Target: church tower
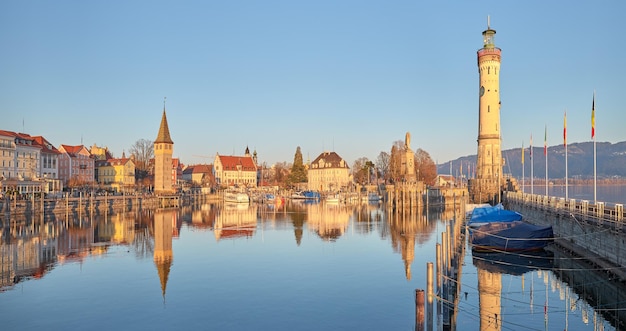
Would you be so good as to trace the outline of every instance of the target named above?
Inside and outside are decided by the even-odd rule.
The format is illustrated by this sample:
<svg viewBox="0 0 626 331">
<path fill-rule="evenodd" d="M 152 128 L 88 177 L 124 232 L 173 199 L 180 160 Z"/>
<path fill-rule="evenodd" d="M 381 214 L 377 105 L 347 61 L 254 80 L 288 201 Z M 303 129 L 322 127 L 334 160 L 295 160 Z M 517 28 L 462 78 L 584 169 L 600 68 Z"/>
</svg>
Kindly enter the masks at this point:
<svg viewBox="0 0 626 331">
<path fill-rule="evenodd" d="M 173 142 L 170 136 L 165 109 L 165 101 L 164 104 L 162 118 L 158 134 L 156 139 L 154 142 L 154 158 L 155 162 L 154 177 L 154 192 L 158 195 L 166 195 L 174 193 L 174 190 L 172 186 L 172 168 Z"/>
<path fill-rule="evenodd" d="M 477 51 L 477 57 L 479 77 L 479 100 L 478 145 L 476 169 L 476 177 L 470 184 L 470 196 L 475 203 L 492 202 L 496 201 L 499 194 L 502 180 L 502 171 L 503 165 L 501 148 L 500 103 L 499 79 L 501 59 L 501 49 L 495 46 L 495 37 L 496 31 L 490 28 L 488 19 L 488 29 L 482 32 L 483 38 L 483 48 Z"/>
</svg>

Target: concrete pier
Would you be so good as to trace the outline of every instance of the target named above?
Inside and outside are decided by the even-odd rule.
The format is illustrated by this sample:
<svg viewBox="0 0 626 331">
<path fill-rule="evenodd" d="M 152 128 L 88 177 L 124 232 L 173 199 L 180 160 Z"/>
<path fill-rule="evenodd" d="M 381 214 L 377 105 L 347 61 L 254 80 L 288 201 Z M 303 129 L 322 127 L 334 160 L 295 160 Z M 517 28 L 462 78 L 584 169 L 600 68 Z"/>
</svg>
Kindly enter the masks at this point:
<svg viewBox="0 0 626 331">
<path fill-rule="evenodd" d="M 506 192 L 505 204 L 508 209 L 517 211 L 524 215 L 524 219 L 534 224 L 552 226 L 556 238 L 555 243 L 574 254 L 584 257 L 591 261 L 598 267 L 610 272 L 626 282 L 626 229 L 623 205 L 617 204 L 609 206 L 602 202 L 591 203 L 586 200 L 578 200 L 527 194 L 518 192 Z"/>
</svg>

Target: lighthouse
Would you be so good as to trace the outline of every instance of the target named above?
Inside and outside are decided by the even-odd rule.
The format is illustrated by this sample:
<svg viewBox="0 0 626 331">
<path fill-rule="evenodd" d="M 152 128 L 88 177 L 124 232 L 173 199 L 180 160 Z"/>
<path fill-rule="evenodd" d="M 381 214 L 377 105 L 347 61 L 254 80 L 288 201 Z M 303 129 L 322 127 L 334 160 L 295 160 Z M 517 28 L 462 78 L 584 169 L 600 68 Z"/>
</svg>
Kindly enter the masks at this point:
<svg viewBox="0 0 626 331">
<path fill-rule="evenodd" d="M 488 18 L 487 29 L 482 32 L 483 38 L 483 47 L 477 51 L 477 60 L 479 76 L 478 96 L 479 102 L 478 136 L 477 140 L 478 147 L 475 179 L 470 182 L 470 195 L 473 201 L 478 203 L 499 201 L 500 186 L 503 181 L 502 174 L 503 165 L 501 148 L 500 101 L 499 79 L 501 59 L 501 49 L 495 46 L 495 39 L 496 31 L 491 29 Z"/>
</svg>

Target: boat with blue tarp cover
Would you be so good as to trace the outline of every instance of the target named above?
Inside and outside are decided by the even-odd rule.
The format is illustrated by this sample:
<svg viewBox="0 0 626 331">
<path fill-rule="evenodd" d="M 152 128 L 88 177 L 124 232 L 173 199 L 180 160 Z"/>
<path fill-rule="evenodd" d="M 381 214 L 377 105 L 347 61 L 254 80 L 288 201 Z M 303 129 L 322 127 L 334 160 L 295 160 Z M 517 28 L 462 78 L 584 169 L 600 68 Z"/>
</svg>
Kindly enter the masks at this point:
<svg viewBox="0 0 626 331">
<path fill-rule="evenodd" d="M 474 209 L 468 222 L 468 226 L 472 228 L 476 228 L 483 225 L 491 223 L 502 222 L 510 222 L 521 221 L 523 217 L 520 213 L 513 211 L 504 209 L 502 205 L 503 204 L 499 204 L 495 206 L 489 206 L 477 208 Z"/>
<path fill-rule="evenodd" d="M 476 251 L 534 251 L 542 249 L 554 240 L 553 230 L 552 226 L 540 226 L 521 221 L 515 221 L 513 222 L 499 222 L 489 223 L 472 229 L 471 234 L 471 239 L 472 249 Z"/>
</svg>

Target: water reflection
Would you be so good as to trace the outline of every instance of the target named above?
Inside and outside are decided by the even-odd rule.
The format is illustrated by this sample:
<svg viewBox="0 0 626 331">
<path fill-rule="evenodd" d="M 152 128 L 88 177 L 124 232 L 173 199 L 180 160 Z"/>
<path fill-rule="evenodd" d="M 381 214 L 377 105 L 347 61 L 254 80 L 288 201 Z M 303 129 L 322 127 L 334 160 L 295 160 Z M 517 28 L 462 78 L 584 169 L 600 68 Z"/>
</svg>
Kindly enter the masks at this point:
<svg viewBox="0 0 626 331">
<path fill-rule="evenodd" d="M 162 209 L 155 211 L 154 218 L 154 250 L 153 257 L 160 281 L 163 300 L 165 301 L 166 289 L 170 271 L 173 261 L 172 239 L 175 231 L 177 222 L 177 215 L 176 210 L 169 209 L 161 210 Z"/>
<path fill-rule="evenodd" d="M 606 274 L 564 253 L 550 250 L 541 254 L 472 254 L 472 265 L 462 267 L 464 253 L 457 265 L 452 262 L 454 248 L 463 244 L 453 220 L 460 212 L 454 209 L 402 212 L 391 211 L 377 205 L 307 204 L 289 202 L 283 205 L 240 205 L 208 204 L 192 208 L 148 210 L 100 215 L 58 217 L 54 222 L 46 218 L 26 219 L 19 218 L 3 222 L 0 243 L 0 289 L 8 296 L 17 283 L 32 279 L 43 279 L 37 288 L 48 290 L 54 285 L 54 277 L 45 277 L 54 269 L 90 263 L 88 257 L 104 255 L 110 261 L 112 256 L 148 261 L 149 271 L 141 274 L 160 283 L 160 297 L 149 299 L 160 305 L 167 298 L 169 310 L 179 295 L 204 291 L 201 299 L 191 298 L 192 304 L 205 303 L 206 297 L 215 296 L 210 309 L 221 311 L 224 302 L 238 304 L 237 298 L 258 296 L 278 306 L 284 300 L 299 300 L 293 293 L 304 284 L 313 284 L 308 290 L 325 287 L 330 291 L 322 296 L 308 295 L 300 305 L 289 306 L 291 316 L 302 316 L 312 312 L 299 310 L 299 307 L 315 307 L 315 313 L 324 314 L 330 297 L 345 311 L 359 317 L 368 308 L 352 301 L 372 302 L 370 297 L 364 300 L 352 300 L 366 292 L 361 289 L 366 287 L 396 313 L 414 303 L 403 301 L 413 290 L 424 287 L 426 262 L 435 261 L 432 246 L 444 246 L 438 271 L 443 270 L 443 282 L 464 288 L 456 298 L 450 297 L 451 309 L 462 311 L 460 315 L 450 311 L 448 319 L 460 318 L 452 324 L 462 329 L 475 318 L 481 330 L 517 329 L 526 324 L 536 329 L 541 327 L 525 320 L 527 316 L 543 318 L 546 307 L 545 322 L 549 329 L 563 329 L 562 323 L 576 319 L 581 323 L 607 323 L 618 329 L 624 329 L 623 304 L 626 300 L 626 290 L 619 280 L 607 279 Z M 249 277 L 271 289 L 264 293 L 238 278 L 229 286 L 206 289 L 196 282 L 183 291 L 182 284 L 196 279 L 181 270 L 185 267 L 210 275 L 212 281 L 228 283 L 233 276 L 228 270 L 239 270 L 237 277 Z M 227 239 L 229 243 L 247 240 L 253 249 L 247 257 L 227 259 L 231 245 L 222 245 Z M 263 250 L 253 250 L 261 240 L 249 240 L 265 231 L 277 231 L 267 238 L 285 239 L 289 245 L 266 245 Z M 268 256 L 260 255 L 268 252 L 275 253 L 299 268 L 289 268 Z M 462 272 L 473 267 L 472 284 L 463 284 Z M 173 243 L 192 246 L 177 252 L 177 264 L 174 264 Z M 101 304 L 114 306 L 119 298 L 102 295 Z M 338 255 L 318 254 L 330 245 L 343 253 Z M 434 312 L 429 307 L 426 318 L 428 329 L 432 329 Z M 210 255 L 197 248 L 208 243 L 216 248 Z M 360 253 L 382 243 L 382 248 L 369 256 Z M 439 274 L 435 280 L 440 293 L 448 292 L 440 283 Z M 151 283 L 148 290 L 157 297 L 157 285 Z M 437 321 L 447 311 L 437 306 Z M 348 293 L 344 299 L 332 296 L 335 292 Z M 215 266 L 219 265 L 213 272 L 206 272 L 207 265 Z M 126 261 L 119 264 L 120 271 L 129 266 Z M 473 316 L 467 317 L 472 309 L 481 309 Z M 332 270 L 327 269 L 329 259 L 333 259 Z M 248 291 L 244 294 L 239 294 L 240 285 Z M 320 329 L 338 326 L 331 322 Z M 288 251 L 301 245 L 307 239 L 307 246 Z M 260 266 L 268 272 L 256 274 Z M 391 296 L 394 291 L 401 293 L 400 298 Z M 186 254 L 195 253 L 192 263 Z M 89 283 L 89 287 L 98 288 L 99 283 Z M 451 232 L 444 241 L 443 232 Z M 195 234 L 198 241 L 189 244 Z M 380 279 L 380 283 L 372 283 L 371 279 Z M 63 295 L 76 295 L 67 290 Z M 263 265 L 254 264 L 263 259 Z M 281 279 L 278 285 L 272 282 Z"/>
<path fill-rule="evenodd" d="M 214 223 L 214 231 L 215 239 L 218 241 L 223 239 L 248 238 L 253 236 L 256 230 L 257 220 L 257 205 L 252 205 L 245 203 L 227 203 L 220 207 L 218 207 Z"/>
</svg>

